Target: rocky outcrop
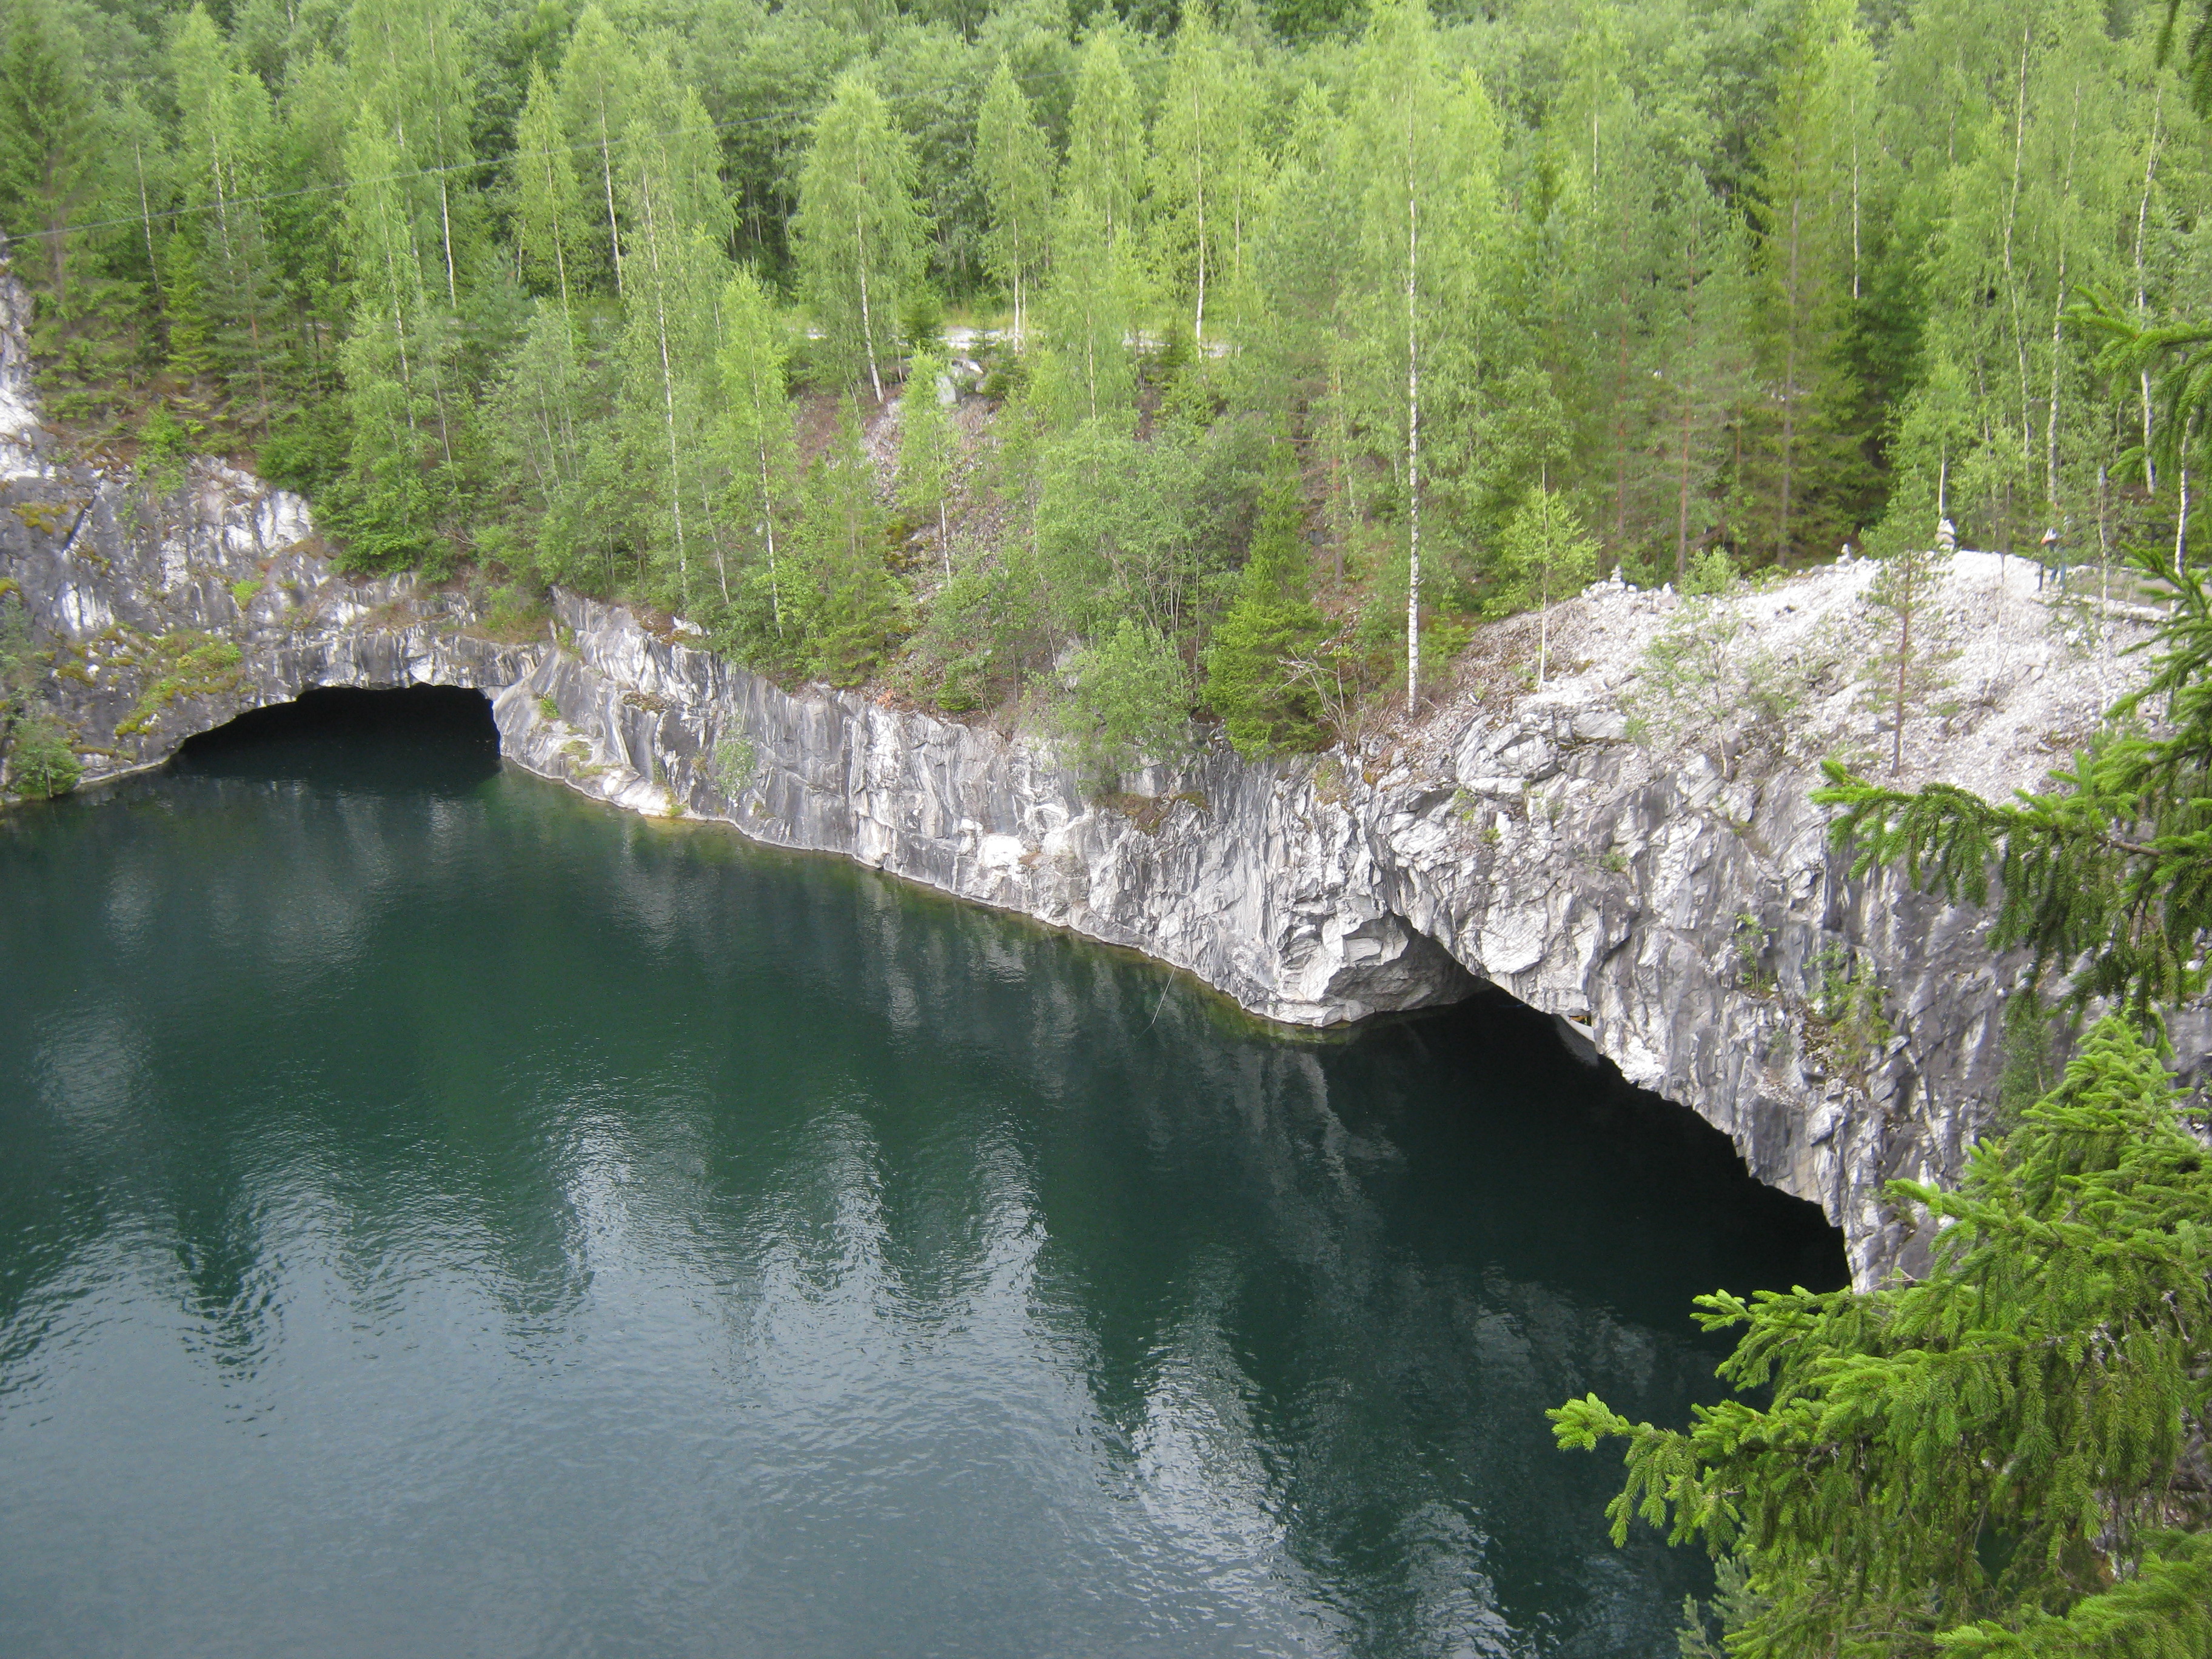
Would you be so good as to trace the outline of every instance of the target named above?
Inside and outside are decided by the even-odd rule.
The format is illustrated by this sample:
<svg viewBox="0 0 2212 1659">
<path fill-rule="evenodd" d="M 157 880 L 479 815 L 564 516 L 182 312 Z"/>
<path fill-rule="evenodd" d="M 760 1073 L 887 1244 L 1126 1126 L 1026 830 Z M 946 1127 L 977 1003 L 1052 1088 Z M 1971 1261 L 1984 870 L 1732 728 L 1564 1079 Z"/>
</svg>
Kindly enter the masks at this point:
<svg viewBox="0 0 2212 1659">
<path fill-rule="evenodd" d="M 1610 1060 L 1630 1081 L 1685 1102 L 1732 1137 L 1755 1175 L 1821 1206 L 1845 1231 L 1856 1271 L 1869 1279 L 1917 1254 L 1879 1196 L 1884 1180 L 1954 1174 L 1995 1092 L 2004 989 L 2021 964 L 1990 957 L 1979 917 L 1847 872 L 1798 769 L 1729 782 L 1706 763 L 1660 774 L 1612 727 L 1553 704 L 1468 723 L 1437 744 L 1284 764 L 1248 765 L 1218 744 L 1185 764 L 1144 774 L 1126 794 L 1093 796 L 1036 746 L 847 692 L 788 693 L 676 635 L 656 636 L 621 610 L 568 599 L 561 616 L 574 651 L 549 652 L 495 703 L 505 752 L 523 765 L 634 810 L 720 818 L 772 843 L 838 853 L 975 901 L 1016 910 L 1185 967 L 1263 1018 L 1316 1027 L 1451 1000 L 1487 980 L 1552 1014 L 1586 1054 Z M 1880 989 L 1881 1022 L 1823 1018 L 1824 981 L 1846 971 Z"/>
<path fill-rule="evenodd" d="M 1671 597 L 1597 592 L 1583 602 L 1589 659 L 1545 692 L 1466 690 L 1420 726 L 1293 763 L 1245 764 L 1219 744 L 1103 793 L 1085 789 L 1042 744 L 847 691 L 782 688 L 718 656 L 682 628 L 566 595 L 540 635 L 499 638 L 465 594 L 333 574 L 301 501 L 222 466 L 198 462 L 177 489 L 159 493 L 126 468 L 57 458 L 37 428 L 18 348 L 0 362 L 0 586 L 19 595 L 51 659 L 42 691 L 71 729 L 91 781 L 160 763 L 188 735 L 311 686 L 440 683 L 485 689 L 512 761 L 630 811 L 721 819 L 761 842 L 839 854 L 976 902 L 1012 909 L 1186 968 L 1264 1018 L 1316 1028 L 1455 1000 L 1487 980 L 1551 1014 L 1585 1055 L 1691 1107 L 1731 1136 L 1755 1175 L 1820 1206 L 1842 1229 L 1862 1281 L 1917 1261 L 1921 1247 L 1880 1199 L 1885 1180 L 1949 1176 L 1991 1110 L 2005 995 L 2021 964 L 1989 955 L 1983 920 L 1875 878 L 1852 880 L 1809 799 L 1814 771 L 1787 743 L 1730 776 L 1696 746 L 1632 744 L 1617 673 L 1674 605 Z"/>
</svg>

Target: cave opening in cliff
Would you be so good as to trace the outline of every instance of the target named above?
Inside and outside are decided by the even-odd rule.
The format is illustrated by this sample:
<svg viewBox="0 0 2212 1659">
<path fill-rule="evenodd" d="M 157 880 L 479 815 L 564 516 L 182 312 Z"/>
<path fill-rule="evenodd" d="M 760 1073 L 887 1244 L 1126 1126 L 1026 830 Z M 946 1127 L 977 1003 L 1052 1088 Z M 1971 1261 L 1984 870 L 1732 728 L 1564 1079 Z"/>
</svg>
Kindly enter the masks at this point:
<svg viewBox="0 0 2212 1659">
<path fill-rule="evenodd" d="M 1515 1168 L 1538 1189 L 1574 1193 L 1628 1225 L 1668 1212 L 1710 1218 L 1710 1225 L 1668 1235 L 1709 1253 L 1711 1284 L 1727 1282 L 1732 1261 L 1755 1259 L 1790 1262 L 1792 1282 L 1821 1291 L 1842 1287 L 1850 1279 L 1844 1234 L 1814 1205 L 1753 1177 L 1729 1136 L 1681 1104 L 1630 1084 L 1587 1042 L 1563 1034 L 1562 1023 L 1491 985 L 1462 1001 L 1406 1020 L 1407 1034 L 1451 1073 L 1468 1078 L 1468 1110 L 1485 1116 L 1482 1132 L 1494 1139 L 1503 1133 Z M 1622 1262 L 1596 1237 L 1569 1235 L 1550 1241 L 1551 1250 L 1589 1251 L 1589 1260 L 1560 1263 L 1563 1271 L 1634 1275 L 1662 1265 Z M 1530 1108 L 1538 1102 L 1553 1102 L 1574 1118 L 1574 1133 L 1564 1134 Z"/>
<path fill-rule="evenodd" d="M 216 776 L 289 777 L 346 783 L 349 787 L 420 787 L 427 781 L 443 788 L 468 788 L 498 772 L 500 744 L 489 700 L 482 691 L 457 686 L 422 685 L 386 690 L 322 688 L 308 690 L 293 701 L 256 708 L 185 741 L 169 764 L 173 771 Z"/>
</svg>

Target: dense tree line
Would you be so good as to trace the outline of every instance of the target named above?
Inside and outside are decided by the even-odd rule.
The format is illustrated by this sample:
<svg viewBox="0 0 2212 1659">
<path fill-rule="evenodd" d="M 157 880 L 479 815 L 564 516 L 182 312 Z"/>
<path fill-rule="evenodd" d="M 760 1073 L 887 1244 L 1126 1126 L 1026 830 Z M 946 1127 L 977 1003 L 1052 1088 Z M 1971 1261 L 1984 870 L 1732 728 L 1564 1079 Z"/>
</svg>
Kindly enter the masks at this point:
<svg viewBox="0 0 2212 1659">
<path fill-rule="evenodd" d="M 1065 0 L 240 0 L 174 10 L 145 0 L 0 0 L 0 217 L 39 301 L 36 344 L 52 405 L 87 444 L 154 456 L 230 452 L 307 490 L 355 566 L 478 568 L 662 604 L 768 669 L 854 681 L 879 674 L 955 709 L 1075 683 L 1069 732 L 1105 755 L 1157 744 L 1209 703 L 1255 749 L 1310 743 L 1346 696 L 1391 684 L 1413 696 L 1475 617 L 1547 599 L 1588 570 L 1674 580 L 1716 548 L 1741 568 L 1926 541 L 1944 514 L 1970 544 L 2079 560 L 2148 541 L 2185 550 L 2204 432 L 2166 429 L 2151 381 L 2072 320 L 2083 295 L 2136 327 L 2197 314 L 2212 298 L 2203 125 L 2157 49 L 2165 7 L 2072 0 L 1530 0 L 1432 15 L 1419 0 L 1070 9 Z M 945 316 L 982 325 L 989 433 L 946 405 Z"/>
</svg>

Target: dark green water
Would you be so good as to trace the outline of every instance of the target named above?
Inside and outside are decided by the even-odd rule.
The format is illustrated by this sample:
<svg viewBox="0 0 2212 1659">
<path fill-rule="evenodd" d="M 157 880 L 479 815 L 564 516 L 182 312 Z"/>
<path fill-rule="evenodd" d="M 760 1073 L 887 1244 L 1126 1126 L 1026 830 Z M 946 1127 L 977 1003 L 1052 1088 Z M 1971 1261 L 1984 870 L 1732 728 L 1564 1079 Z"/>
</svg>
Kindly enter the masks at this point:
<svg viewBox="0 0 2212 1659">
<path fill-rule="evenodd" d="M 1270 1036 L 1164 969 L 827 861 L 762 853 L 720 831 L 640 823 L 500 767 L 481 720 L 428 699 L 397 724 L 362 725 L 343 702 L 86 801 L 0 817 L 0 1652 L 32 1656 L 492 1656 L 1671 1655 L 1676 1607 L 1700 1567 L 1644 1538 L 1614 1552 L 1599 1516 L 1619 1464 L 1552 1450 L 1542 1407 L 1593 1388 L 1632 1414 L 1675 1419 L 1714 1389 L 1715 1346 L 1685 1316 L 1698 1291 L 1838 1279 L 1841 1252 L 1809 1211 L 1756 1188 L 1688 1115 L 1604 1087 L 1515 1009 L 1474 1007 L 1324 1045 Z"/>
</svg>

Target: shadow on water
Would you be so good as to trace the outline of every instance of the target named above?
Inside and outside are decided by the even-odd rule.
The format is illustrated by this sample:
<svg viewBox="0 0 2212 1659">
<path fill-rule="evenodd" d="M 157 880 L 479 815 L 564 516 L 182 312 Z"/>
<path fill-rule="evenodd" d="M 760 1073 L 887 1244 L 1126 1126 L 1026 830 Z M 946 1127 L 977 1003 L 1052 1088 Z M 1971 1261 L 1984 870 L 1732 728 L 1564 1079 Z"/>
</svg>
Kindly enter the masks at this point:
<svg viewBox="0 0 2212 1659">
<path fill-rule="evenodd" d="M 1449 1010 L 1376 1036 L 1366 1064 L 1404 1065 L 1462 1081 L 1459 1114 L 1428 1126 L 1428 1133 L 1465 1139 L 1460 1160 L 1513 1173 L 1527 1207 L 1486 1227 L 1486 1246 L 1502 1259 L 1534 1251 L 1566 1278 L 1608 1285 L 1623 1308 L 1661 1323 L 1680 1285 L 1838 1287 L 1849 1279 L 1842 1237 L 1817 1207 L 1753 1179 L 1727 1136 L 1684 1106 L 1626 1084 L 1607 1061 L 1585 1060 L 1568 1048 L 1549 1018 L 1493 988 Z M 1619 1235 L 1648 1229 L 1667 1235 L 1662 1249 L 1625 1253 Z"/>
<path fill-rule="evenodd" d="M 1613 1552 L 1601 1519 L 1619 1464 L 1553 1449 L 1542 1408 L 1594 1388 L 1630 1416 L 1683 1421 L 1726 1346 L 1688 1319 L 1699 1291 L 1841 1282 L 1840 1243 L 1810 1208 L 1755 1184 L 1711 1128 L 1573 1057 L 1545 1019 L 1499 994 L 1328 1043 L 1283 1040 L 1158 965 L 832 860 L 763 850 L 721 830 L 631 818 L 499 765 L 482 698 L 470 692 L 317 696 L 214 732 L 112 801 L 0 822 L 0 1623 L 23 1653 L 518 1650 L 861 1652 L 1672 1656 L 1674 1610 L 1705 1570 L 1644 1534 Z"/>
</svg>

